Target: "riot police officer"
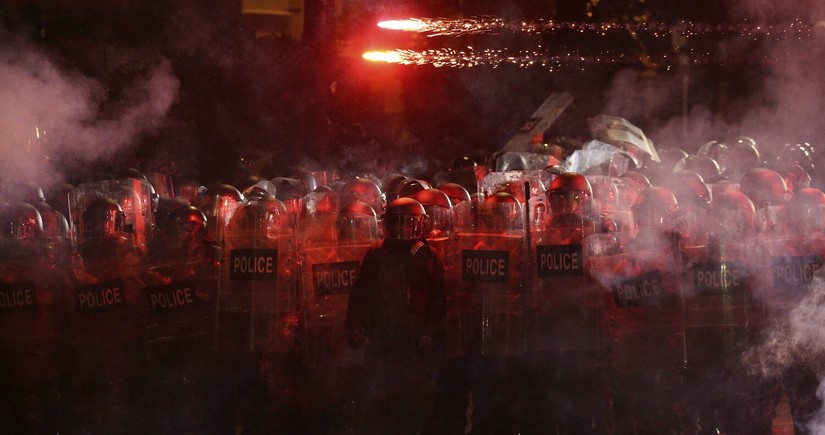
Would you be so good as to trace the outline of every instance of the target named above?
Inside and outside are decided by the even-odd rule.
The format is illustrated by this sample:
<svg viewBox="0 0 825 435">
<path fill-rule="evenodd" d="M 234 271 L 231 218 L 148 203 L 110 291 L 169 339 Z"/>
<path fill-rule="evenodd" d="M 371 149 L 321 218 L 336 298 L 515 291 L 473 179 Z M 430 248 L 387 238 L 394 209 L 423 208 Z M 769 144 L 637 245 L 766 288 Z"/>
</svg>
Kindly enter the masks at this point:
<svg viewBox="0 0 825 435">
<path fill-rule="evenodd" d="M 442 261 L 424 238 L 426 213 L 422 205 L 412 198 L 397 198 L 387 207 L 383 220 L 386 236 L 382 243 L 367 252 L 358 271 L 355 287 L 350 295 L 346 321 L 352 343 L 365 347 L 365 365 L 368 371 L 362 401 L 364 414 L 362 421 L 377 433 L 418 433 L 429 421 L 431 412 L 433 371 L 443 349 L 445 312 L 444 275 Z"/>
</svg>

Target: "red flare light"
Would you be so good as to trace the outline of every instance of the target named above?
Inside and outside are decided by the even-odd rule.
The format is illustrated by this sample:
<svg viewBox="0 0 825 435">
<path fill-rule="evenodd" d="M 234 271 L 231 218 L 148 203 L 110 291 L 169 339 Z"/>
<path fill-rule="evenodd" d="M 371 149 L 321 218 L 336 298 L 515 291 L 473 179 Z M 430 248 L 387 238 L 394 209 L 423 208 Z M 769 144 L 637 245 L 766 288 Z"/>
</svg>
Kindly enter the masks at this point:
<svg viewBox="0 0 825 435">
<path fill-rule="evenodd" d="M 363 53 L 362 57 L 366 60 L 377 62 L 396 63 L 402 63 L 403 61 L 402 57 L 400 53 L 396 51 L 371 51 Z"/>
<path fill-rule="evenodd" d="M 413 19 L 399 20 L 394 20 L 382 21 L 378 23 L 378 27 L 389 30 L 410 31 L 422 32 L 427 30 L 431 26 L 420 19 L 411 18 Z"/>
</svg>

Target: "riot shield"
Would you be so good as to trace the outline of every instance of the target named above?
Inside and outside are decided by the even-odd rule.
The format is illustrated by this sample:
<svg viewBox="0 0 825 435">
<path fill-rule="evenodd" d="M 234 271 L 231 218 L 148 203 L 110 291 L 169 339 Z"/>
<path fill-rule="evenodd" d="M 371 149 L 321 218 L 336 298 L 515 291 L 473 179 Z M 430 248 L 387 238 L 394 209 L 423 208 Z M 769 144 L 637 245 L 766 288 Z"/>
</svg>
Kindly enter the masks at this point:
<svg viewBox="0 0 825 435">
<path fill-rule="evenodd" d="M 760 245 L 764 250 L 764 258 L 760 280 L 764 286 L 762 293 L 770 315 L 785 313 L 798 305 L 810 292 L 815 273 L 825 262 L 825 235 L 819 233 L 803 236 L 770 237 L 760 240 Z"/>
<path fill-rule="evenodd" d="M 83 258 L 83 268 L 78 270 L 71 285 L 63 299 L 65 312 L 62 327 L 68 352 L 67 371 L 73 384 L 92 385 L 131 378 L 141 374 L 143 367 L 140 351 L 140 338 L 143 329 L 139 288 L 130 278 L 135 271 L 133 263 L 116 254 Z"/>
<path fill-rule="evenodd" d="M 457 282 L 454 306 L 460 330 L 461 349 L 467 354 L 482 354 L 492 356 L 520 356 L 524 350 L 524 317 L 522 272 L 524 241 L 522 233 L 503 233 L 480 232 L 458 234 L 459 260 L 458 267 L 453 269 L 453 277 L 447 281 Z"/>
<path fill-rule="evenodd" d="M 684 249 L 685 270 L 682 280 L 684 284 L 685 340 L 685 367 L 692 370 L 710 366 L 719 367 L 728 362 L 735 362 L 749 343 L 748 337 L 752 327 L 763 317 L 760 306 L 755 299 L 754 291 L 757 277 L 757 266 L 754 255 L 755 244 L 715 242 L 705 246 L 692 246 Z"/>
<path fill-rule="evenodd" d="M 217 284 L 217 268 L 202 257 L 191 256 L 172 259 L 159 260 L 149 264 L 135 275 L 133 280 L 138 283 L 144 318 L 143 344 L 147 370 L 150 376 L 171 373 L 184 373 L 193 380 L 217 371 L 213 350 L 214 319 Z"/>
<path fill-rule="evenodd" d="M 58 339 L 58 326 L 60 291 L 59 284 L 47 266 L 45 258 L 24 258 L 4 255 L 0 263 L 0 345 L 0 352 L 3 356 L 0 363 L 0 383 L 19 382 L 47 379 L 54 379 L 62 373 Z M 3 244 L 4 251 L 9 253 L 9 246 Z"/>
<path fill-rule="evenodd" d="M 603 348 L 603 313 L 599 287 L 586 277 L 586 264 L 582 243 L 583 239 L 595 232 L 595 224 L 588 225 L 544 229 L 532 234 L 530 251 L 532 256 L 527 308 L 527 349 L 531 352 L 595 351 Z"/>
<path fill-rule="evenodd" d="M 292 349 L 297 316 L 296 290 L 297 284 L 297 266 L 292 229 L 285 225 L 285 209 L 279 200 L 270 198 L 266 200 L 251 201 L 236 212 L 226 230 L 224 242 L 224 260 L 220 267 L 220 283 L 217 301 L 216 334 L 216 349 L 221 352 L 253 352 L 286 353 Z"/>
<path fill-rule="evenodd" d="M 679 269 L 673 258 L 669 258 L 658 250 L 639 250 L 616 255 L 598 256 L 590 259 L 590 274 L 602 288 L 601 293 L 607 316 L 606 338 L 610 363 L 616 371 L 624 373 L 650 372 L 679 369 L 683 366 L 683 325 L 681 291 L 679 277 Z"/>
<path fill-rule="evenodd" d="M 152 186 L 145 180 L 133 178 L 123 178 L 125 179 L 107 180 L 89 183 L 82 183 L 69 193 L 70 214 L 68 218 L 74 242 L 78 242 L 81 215 L 90 201 L 96 197 L 102 195 L 110 197 L 119 203 L 125 216 L 124 231 L 130 234 L 137 248 L 143 252 L 147 251 L 148 245 L 153 235 Z"/>
<path fill-rule="evenodd" d="M 361 261 L 371 245 L 368 241 L 360 243 L 352 242 L 339 244 L 331 243 L 320 246 L 304 246 L 302 258 L 302 322 L 301 347 L 302 359 L 307 366 L 315 368 L 351 365 L 357 362 L 357 356 L 347 344 L 345 325 L 349 295 L 352 291 Z"/>
</svg>

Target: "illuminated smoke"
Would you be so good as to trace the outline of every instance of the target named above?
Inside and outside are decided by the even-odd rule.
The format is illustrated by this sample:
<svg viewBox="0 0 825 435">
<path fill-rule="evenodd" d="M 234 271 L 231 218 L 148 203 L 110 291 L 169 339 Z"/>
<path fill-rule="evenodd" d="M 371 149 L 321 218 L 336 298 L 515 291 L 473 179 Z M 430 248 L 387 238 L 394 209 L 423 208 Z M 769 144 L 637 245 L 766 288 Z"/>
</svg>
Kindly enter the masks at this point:
<svg viewBox="0 0 825 435">
<path fill-rule="evenodd" d="M 107 101 L 104 87 L 98 82 L 75 71 L 62 69 L 43 51 L 29 42 L 0 29 L 0 81 L 4 84 L 0 89 L 0 152 L 3 156 L 0 166 L 0 182 L 34 181 L 44 186 L 60 181 L 65 174 L 53 163 L 68 160 L 80 163 L 102 160 L 130 146 L 138 135 L 158 125 L 166 115 L 177 95 L 179 83 L 168 62 L 159 62 L 148 74 L 123 91 L 118 101 Z"/>
</svg>

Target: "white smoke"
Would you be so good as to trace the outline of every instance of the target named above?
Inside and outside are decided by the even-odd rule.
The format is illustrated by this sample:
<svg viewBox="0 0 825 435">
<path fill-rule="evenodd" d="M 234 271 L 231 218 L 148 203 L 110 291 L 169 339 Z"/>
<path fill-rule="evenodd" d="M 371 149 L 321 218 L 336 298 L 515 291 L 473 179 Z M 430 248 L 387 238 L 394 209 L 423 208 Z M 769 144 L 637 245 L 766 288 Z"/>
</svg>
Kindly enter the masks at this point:
<svg viewBox="0 0 825 435">
<path fill-rule="evenodd" d="M 820 1 L 784 2 L 734 0 L 731 6 L 728 26 L 740 25 L 743 30 L 740 36 L 726 36 L 716 49 L 724 68 L 741 73 L 734 80 L 745 81 L 744 87 L 750 91 L 747 95 L 719 94 L 720 89 L 714 76 L 703 76 L 702 67 L 686 66 L 653 75 L 642 75 L 633 70 L 622 71 L 616 74 L 608 91 L 603 113 L 624 117 L 640 125 L 644 119 L 652 120 L 654 125 L 648 125 L 646 133 L 658 147 L 679 146 L 691 153 L 708 140 L 724 140 L 739 136 L 753 137 L 769 154 L 778 150 L 783 144 L 803 141 L 815 143 L 825 134 L 820 118 L 825 108 L 825 77 L 821 73 L 825 56 L 825 27 L 817 23 L 825 23 L 825 3 Z M 715 95 L 715 100 L 700 98 L 690 106 L 684 107 L 685 99 L 682 93 L 685 89 L 689 98 L 698 95 Z M 676 113 L 672 119 L 662 121 L 655 118 L 659 113 Z M 769 35 L 753 29 L 773 25 L 776 30 Z M 802 27 L 815 29 L 811 33 L 798 32 Z M 690 79 L 686 88 L 685 75 Z M 690 49 L 690 37 L 686 44 Z"/>
<path fill-rule="evenodd" d="M 76 71 L 61 68 L 47 53 L 29 41 L 0 29 L 0 82 L 5 83 L 0 89 L 0 164 L 0 183 L 33 181 L 45 186 L 62 180 L 65 175 L 53 162 L 69 159 L 82 163 L 106 158 L 129 147 L 140 134 L 157 125 L 163 120 L 177 96 L 179 83 L 167 61 L 160 61 L 144 78 L 137 80 L 127 89 L 122 92 L 118 101 L 106 101 L 106 88 L 101 83 Z"/>
</svg>

